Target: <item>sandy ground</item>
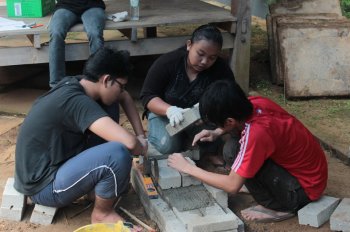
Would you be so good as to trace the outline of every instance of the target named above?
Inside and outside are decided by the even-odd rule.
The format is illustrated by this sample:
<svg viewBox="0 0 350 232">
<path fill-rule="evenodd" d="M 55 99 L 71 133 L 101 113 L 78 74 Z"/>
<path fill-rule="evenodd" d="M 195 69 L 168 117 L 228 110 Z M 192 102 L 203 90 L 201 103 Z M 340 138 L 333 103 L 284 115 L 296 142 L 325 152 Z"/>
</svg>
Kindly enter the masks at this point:
<svg viewBox="0 0 350 232">
<path fill-rule="evenodd" d="M 79 204 L 73 204 L 59 210 L 52 225 L 46 226 L 35 225 L 29 222 L 29 217 L 32 207 L 28 208 L 25 216 L 22 222 L 14 222 L 0 219 L 0 231 L 49 231 L 53 232 L 72 231 L 80 227 L 90 223 L 90 219 L 91 207 L 76 216 L 73 216 L 86 206 L 86 202 L 80 200 Z M 0 116 L 0 201 L 2 198 L 2 194 L 7 178 L 13 176 L 14 168 L 14 155 L 17 135 L 20 124 L 24 118 L 18 117 L 4 116 Z M 337 159 L 332 157 L 326 151 L 329 168 L 329 174 L 328 185 L 325 194 L 331 196 L 340 198 L 349 197 L 350 189 L 350 173 L 350 168 Z M 330 231 L 328 222 L 318 229 L 307 226 L 299 226 L 297 216 L 283 222 L 262 224 L 249 222 L 244 221 L 246 231 L 300 231 L 306 232 L 319 231 Z M 131 187 L 129 193 L 123 197 L 119 204 L 121 206 L 128 210 L 145 222 L 153 227 L 156 227 L 155 223 L 148 218 L 135 192 Z M 241 218 L 240 210 L 256 204 L 249 194 L 239 194 L 234 196 L 229 196 L 229 208 Z M 268 75 L 268 64 L 262 63 L 258 60 L 252 60 L 255 73 L 260 73 L 261 76 Z M 337 124 L 332 130 L 336 131 L 340 134 L 349 132 L 342 130 L 345 129 Z M 130 130 L 130 126 L 123 115 L 120 123 Z M 126 219 L 132 221 L 125 214 L 121 213 Z M 260 62 L 259 65 L 254 65 L 254 62 Z M 208 170 L 214 170 L 209 165 Z M 307 106 L 309 110 L 313 107 Z M 139 82 L 136 86 L 140 86 Z M 326 118 L 324 120 L 328 122 Z"/>
</svg>

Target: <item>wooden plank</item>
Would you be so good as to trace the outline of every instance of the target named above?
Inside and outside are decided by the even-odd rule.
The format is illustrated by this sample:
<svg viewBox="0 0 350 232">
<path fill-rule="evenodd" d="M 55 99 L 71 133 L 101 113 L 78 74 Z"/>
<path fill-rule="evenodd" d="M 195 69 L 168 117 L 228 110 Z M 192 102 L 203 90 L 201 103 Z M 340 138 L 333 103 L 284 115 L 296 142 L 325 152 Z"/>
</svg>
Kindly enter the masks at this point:
<svg viewBox="0 0 350 232">
<path fill-rule="evenodd" d="M 231 58 L 230 65 L 235 75 L 236 81 L 246 94 L 249 90 L 249 79 L 250 57 L 250 51 L 251 29 L 251 5 L 250 0 L 239 1 L 237 0 L 232 0 L 232 12 L 237 12 L 237 18 L 238 22 L 237 27 L 236 37 L 234 41 L 234 47 Z"/>
<path fill-rule="evenodd" d="M 172 51 L 174 49 L 184 45 L 189 36 L 181 36 L 179 37 L 168 37 L 160 38 L 140 39 L 136 42 L 132 42 L 127 40 L 106 41 L 105 45 L 122 50 L 129 50 L 131 55 L 134 56 L 148 55 L 161 54 Z M 48 62 L 48 45 L 44 44 L 40 49 L 34 49 L 31 47 L 22 47 L 0 48 L 0 66 L 17 65 L 27 64 L 46 63 Z M 77 44 L 66 44 L 66 61 L 86 60 L 89 55 L 88 43 L 79 43 Z M 223 49 L 231 48 L 234 46 L 233 41 L 233 36 L 229 33 L 223 33 L 224 42 Z M 7 54 L 13 54 L 10 56 Z"/>
<path fill-rule="evenodd" d="M 114 22 L 110 20 L 106 20 L 105 30 L 112 30 L 136 27 L 143 28 L 171 25 L 192 24 L 199 23 L 200 24 L 220 22 L 235 22 L 236 18 L 232 16 L 228 10 L 197 0 L 174 0 L 170 1 L 156 0 L 150 1 L 141 1 L 140 12 L 140 20 L 134 21 Z M 40 18 L 16 18 L 16 20 L 22 20 L 27 23 L 35 21 L 39 24 L 43 24 L 45 26 L 26 30 L 1 31 L 0 36 L 7 35 L 19 35 L 28 34 L 47 33 L 48 31 L 47 26 L 49 23 L 51 15 Z M 112 0 L 110 1 L 106 1 L 106 14 L 110 14 L 123 11 L 129 11 L 129 0 Z M 71 32 L 80 32 L 84 31 L 82 23 L 71 28 Z M 6 18 L 6 8 L 3 6 L 0 7 L 0 16 Z"/>
</svg>

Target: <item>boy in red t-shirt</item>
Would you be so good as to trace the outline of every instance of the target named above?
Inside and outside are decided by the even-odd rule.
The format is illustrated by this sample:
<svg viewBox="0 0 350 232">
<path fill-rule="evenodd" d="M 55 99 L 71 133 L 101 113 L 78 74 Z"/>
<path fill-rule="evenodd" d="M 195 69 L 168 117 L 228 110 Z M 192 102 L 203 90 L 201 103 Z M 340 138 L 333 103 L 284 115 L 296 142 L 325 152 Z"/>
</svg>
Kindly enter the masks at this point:
<svg viewBox="0 0 350 232">
<path fill-rule="evenodd" d="M 194 137 L 193 146 L 199 141 L 212 141 L 227 133 L 237 133 L 241 135 L 240 142 L 240 150 L 235 158 L 229 175 L 225 175 L 208 172 L 198 167 L 190 165 L 179 152 L 169 156 L 168 164 L 175 169 L 193 176 L 208 184 L 234 194 L 239 192 L 244 183 L 258 204 L 242 211 L 242 216 L 247 220 L 252 220 L 262 222 L 280 221 L 292 217 L 301 208 L 310 202 L 319 199 L 326 187 L 328 175 L 326 158 L 318 142 L 302 123 L 269 99 L 261 97 L 253 97 L 247 98 L 244 93 L 234 81 L 215 81 L 201 98 L 199 108 L 203 120 L 216 124 L 218 128 L 214 130 L 204 130 Z"/>
</svg>

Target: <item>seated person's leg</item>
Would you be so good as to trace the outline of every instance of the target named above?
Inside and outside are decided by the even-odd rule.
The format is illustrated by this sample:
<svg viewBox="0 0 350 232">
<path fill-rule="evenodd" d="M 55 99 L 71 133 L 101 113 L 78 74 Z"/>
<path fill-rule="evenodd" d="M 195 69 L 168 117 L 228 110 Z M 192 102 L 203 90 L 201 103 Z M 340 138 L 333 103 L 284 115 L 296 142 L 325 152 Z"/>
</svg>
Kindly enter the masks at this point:
<svg viewBox="0 0 350 232">
<path fill-rule="evenodd" d="M 67 33 L 72 26 L 79 22 L 80 19 L 75 14 L 68 10 L 64 9 L 58 9 L 54 13 L 50 22 L 49 28 L 50 32 L 49 53 L 50 82 L 50 86 L 53 87 L 63 78 L 65 77 L 65 40 Z"/>
<path fill-rule="evenodd" d="M 83 13 L 81 17 L 86 32 L 89 40 L 90 50 L 91 55 L 104 45 L 103 32 L 105 25 L 106 17 L 105 15 L 105 11 L 101 8 L 91 8 Z"/>
<path fill-rule="evenodd" d="M 284 169 L 269 159 L 265 163 L 254 178 L 248 179 L 246 180 L 245 185 L 255 200 L 260 205 L 242 211 L 242 215 L 247 219 L 255 220 L 260 218 L 253 218 L 256 217 L 264 217 L 260 220 L 262 221 L 271 219 L 271 221 L 275 221 L 287 219 L 290 213 L 294 214 L 301 208 L 310 202 L 310 201 L 297 179 L 290 174 Z"/>
<path fill-rule="evenodd" d="M 104 210 L 112 218 L 119 217 L 113 214 L 113 203 L 117 197 L 128 189 L 132 159 L 130 154 L 126 147 L 120 143 L 116 142 L 109 142 L 86 150 L 65 162 L 58 170 L 55 179 L 45 189 L 31 197 L 34 203 L 55 207 L 60 207 L 68 205 L 72 202 L 86 194 L 94 190 L 96 197 L 96 204 L 99 208 L 92 217 L 92 221 L 98 218 L 99 213 Z"/>
<path fill-rule="evenodd" d="M 164 154 L 168 154 L 176 152 L 180 152 L 183 151 L 183 144 L 184 142 L 182 133 L 172 136 L 170 136 L 166 129 L 166 125 L 170 122 L 169 121 L 166 117 L 159 116 L 153 113 L 149 113 L 148 118 L 148 139 L 151 144 L 161 153 Z"/>
</svg>

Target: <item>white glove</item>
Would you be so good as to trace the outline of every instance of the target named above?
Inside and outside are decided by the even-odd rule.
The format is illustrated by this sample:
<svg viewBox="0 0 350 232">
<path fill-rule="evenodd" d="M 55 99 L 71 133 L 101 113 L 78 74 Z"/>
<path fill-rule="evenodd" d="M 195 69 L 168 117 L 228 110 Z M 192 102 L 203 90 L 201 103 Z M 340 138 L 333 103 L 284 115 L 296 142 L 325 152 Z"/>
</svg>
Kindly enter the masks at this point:
<svg viewBox="0 0 350 232">
<path fill-rule="evenodd" d="M 180 124 L 180 122 L 184 120 L 183 114 L 184 110 L 184 109 L 175 106 L 171 106 L 167 109 L 166 114 L 170 122 L 170 125 L 174 127 L 179 124 Z"/>
<path fill-rule="evenodd" d="M 111 20 L 115 22 L 119 22 L 124 21 L 126 20 L 128 16 L 128 12 L 126 11 L 122 11 L 124 12 L 118 12 L 114 14 L 109 15 L 108 14 L 107 19 Z"/>
</svg>

